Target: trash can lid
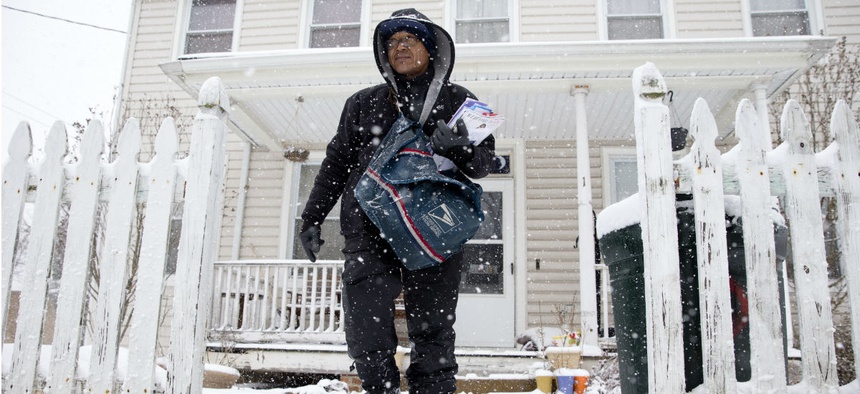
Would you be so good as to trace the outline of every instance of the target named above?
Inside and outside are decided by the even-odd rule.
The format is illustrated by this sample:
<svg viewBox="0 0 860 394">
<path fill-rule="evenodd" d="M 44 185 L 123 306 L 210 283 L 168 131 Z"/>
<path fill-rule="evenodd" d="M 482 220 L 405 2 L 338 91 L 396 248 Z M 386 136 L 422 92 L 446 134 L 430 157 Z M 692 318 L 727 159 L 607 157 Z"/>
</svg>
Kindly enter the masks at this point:
<svg viewBox="0 0 860 394">
<path fill-rule="evenodd" d="M 633 225 L 641 223 L 642 215 L 641 203 L 638 192 L 626 198 L 606 207 L 596 216 L 596 237 L 600 239 L 607 234 Z M 737 218 L 742 216 L 742 206 L 740 196 L 734 195 L 724 195 L 725 212 L 728 216 Z M 778 198 L 772 197 L 772 208 L 769 213 L 774 224 L 785 227 L 785 219 L 779 212 Z M 693 200 L 679 201 L 676 204 L 677 207 L 686 207 L 692 210 L 693 204 Z"/>
<path fill-rule="evenodd" d="M 596 235 L 598 239 L 611 232 L 637 224 L 641 222 L 641 205 L 638 193 L 636 193 L 620 201 L 606 207 L 596 216 Z"/>
</svg>

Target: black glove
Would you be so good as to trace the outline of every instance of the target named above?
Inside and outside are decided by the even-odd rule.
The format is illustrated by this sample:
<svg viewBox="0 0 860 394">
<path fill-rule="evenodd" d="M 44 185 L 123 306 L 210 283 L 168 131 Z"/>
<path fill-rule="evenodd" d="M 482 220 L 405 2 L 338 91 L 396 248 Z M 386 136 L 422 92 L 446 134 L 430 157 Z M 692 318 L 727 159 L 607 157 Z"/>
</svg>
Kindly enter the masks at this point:
<svg viewBox="0 0 860 394">
<path fill-rule="evenodd" d="M 321 231 L 320 225 L 315 224 L 303 226 L 303 231 L 299 234 L 300 241 L 309 260 L 312 262 L 316 262 L 316 253 L 319 253 L 321 247 L 325 241 L 320 239 Z"/>
<path fill-rule="evenodd" d="M 437 127 L 430 139 L 432 148 L 435 153 L 450 159 L 456 163 L 460 163 L 470 160 L 472 156 L 472 146 L 468 138 L 468 131 L 462 119 L 458 119 L 456 123 L 456 127 L 453 129 L 447 126 L 443 120 L 437 120 Z"/>
</svg>

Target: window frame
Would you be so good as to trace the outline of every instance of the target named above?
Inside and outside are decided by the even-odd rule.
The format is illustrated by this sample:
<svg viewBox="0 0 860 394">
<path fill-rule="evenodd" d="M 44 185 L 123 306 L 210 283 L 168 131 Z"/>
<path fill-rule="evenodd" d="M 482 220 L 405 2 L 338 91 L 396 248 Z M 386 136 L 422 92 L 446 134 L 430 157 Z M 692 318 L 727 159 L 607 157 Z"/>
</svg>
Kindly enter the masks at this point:
<svg viewBox="0 0 860 394">
<path fill-rule="evenodd" d="M 321 166 L 322 162 L 325 157 L 325 151 L 317 150 L 311 150 L 307 161 L 301 162 L 285 161 L 282 205 L 281 206 L 282 213 L 281 232 L 279 258 L 291 260 L 293 255 L 298 255 L 300 260 L 305 259 L 303 251 L 295 249 L 295 239 L 301 229 L 297 227 L 301 220 L 301 214 L 307 201 L 301 201 L 300 194 L 301 173 L 304 166 Z M 340 230 L 340 217 L 339 202 L 326 217 L 326 222 L 337 221 L 337 229 Z M 339 234 L 340 239 L 333 239 L 326 243 L 326 248 L 333 248 L 339 253 L 343 241 Z M 341 256 L 335 260 L 342 260 Z"/>
<path fill-rule="evenodd" d="M 222 52 L 208 52 L 189 54 L 185 54 L 185 49 L 190 25 L 191 13 L 193 6 L 193 0 L 185 0 L 180 3 L 180 8 L 177 13 L 176 18 L 176 24 L 173 54 L 174 52 L 174 58 L 179 59 L 189 57 L 195 57 L 205 53 L 233 53 L 238 52 L 241 32 L 241 24 L 244 6 L 244 0 L 235 0 L 234 18 L 233 22 L 231 46 L 230 51 Z"/>
<path fill-rule="evenodd" d="M 620 147 L 614 146 L 612 147 L 605 147 L 601 149 L 602 169 L 602 177 L 603 199 L 604 207 L 614 204 L 613 198 L 616 194 L 615 190 L 614 163 L 620 161 L 637 161 L 636 151 L 636 147 Z M 638 172 L 635 179 L 638 185 Z"/>
<path fill-rule="evenodd" d="M 513 216 L 506 217 L 513 214 L 513 208 L 504 205 L 513 205 L 513 190 L 509 178 L 493 178 L 508 183 L 495 183 L 484 191 L 483 195 L 498 194 L 499 211 L 498 224 L 499 233 L 497 237 L 482 237 L 482 232 L 479 228 L 478 233 L 464 245 L 464 263 L 461 272 L 470 275 L 476 275 L 466 263 L 470 261 L 466 249 L 475 247 L 479 248 L 483 246 L 500 247 L 502 259 L 499 265 L 499 271 L 491 274 L 502 275 L 502 285 L 496 289 L 500 292 L 480 292 L 476 293 L 462 287 L 469 282 L 468 280 L 461 283 L 461 294 L 471 294 L 504 295 L 505 291 L 510 289 L 510 279 L 505 276 L 509 265 L 513 260 L 512 256 L 508 256 L 514 249 L 513 239 L 514 235 L 512 228 L 504 225 L 513 221 Z"/>
<path fill-rule="evenodd" d="M 313 14 L 316 0 L 302 0 L 301 9 L 303 10 L 300 14 L 299 27 L 299 35 L 298 39 L 299 47 L 311 49 L 338 49 L 340 48 L 316 48 L 311 46 Z M 361 10 L 358 23 L 359 27 L 359 43 L 357 47 L 366 47 L 370 46 L 370 33 L 371 7 L 367 0 L 361 0 Z M 341 47 L 340 49 L 349 48 L 356 48 L 354 47 Z"/>
<path fill-rule="evenodd" d="M 658 38 L 648 38 L 651 39 L 671 39 L 676 37 L 675 31 L 674 8 L 674 1 L 659 0 L 662 33 L 662 37 Z M 609 34 L 609 22 L 610 16 L 608 10 L 608 2 L 604 0 L 596 0 L 596 5 L 599 27 L 599 35 L 601 40 L 610 41 Z M 631 14 L 628 16 L 637 15 L 647 15 L 645 14 Z M 614 41 L 622 41 L 620 40 L 611 40 Z"/>
<path fill-rule="evenodd" d="M 820 0 L 804 0 L 805 9 L 807 13 L 809 36 L 818 35 L 820 33 L 824 34 L 824 22 L 822 18 L 821 4 Z M 742 0 L 741 4 L 742 6 L 743 23 L 745 36 L 750 37 L 781 37 L 779 36 L 755 36 L 753 32 L 752 22 L 753 18 L 753 14 L 751 0 Z M 775 11 L 768 11 L 767 13 L 773 14 Z"/>
<path fill-rule="evenodd" d="M 508 25 L 508 41 L 485 42 L 475 43 L 461 43 L 456 40 L 457 34 L 457 24 L 458 20 L 457 10 L 458 1 L 464 0 L 454 0 L 456 1 L 445 2 L 445 15 L 446 29 L 451 35 L 457 45 L 463 44 L 467 45 L 474 44 L 507 43 L 519 42 L 519 32 L 518 28 L 519 24 L 519 0 L 507 0 L 507 8 L 508 13 L 507 17 Z M 499 18 L 489 18 L 485 20 L 502 20 Z"/>
</svg>

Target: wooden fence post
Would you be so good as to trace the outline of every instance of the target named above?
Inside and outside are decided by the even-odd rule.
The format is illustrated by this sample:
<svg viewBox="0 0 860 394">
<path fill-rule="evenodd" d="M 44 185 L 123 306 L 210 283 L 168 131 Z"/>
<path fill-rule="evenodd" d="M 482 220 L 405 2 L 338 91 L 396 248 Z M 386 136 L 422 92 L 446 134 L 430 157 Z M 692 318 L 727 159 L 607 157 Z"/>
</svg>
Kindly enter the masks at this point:
<svg viewBox="0 0 860 394">
<path fill-rule="evenodd" d="M 56 121 L 49 132 L 45 144 L 45 155 L 39 169 L 34 212 L 22 281 L 23 285 L 10 372 L 4 383 L 6 393 L 29 393 L 33 392 L 38 363 L 43 327 L 43 313 L 46 303 L 48 280 L 52 258 L 53 242 L 57 231 L 61 196 L 63 191 L 65 179 L 62 161 L 67 152 L 67 142 L 65 126 L 61 121 Z"/>
<path fill-rule="evenodd" d="M 635 69 L 632 80 L 634 96 L 634 121 L 637 152 L 639 195 L 644 212 L 641 220 L 644 260 L 645 296 L 646 301 L 649 393 L 683 393 L 685 389 L 681 299 L 677 226 L 668 108 L 660 102 L 666 93 L 666 86 L 662 76 L 654 65 L 649 62 Z"/>
<path fill-rule="evenodd" d="M 123 129 L 118 141 L 118 157 L 106 169 L 110 180 L 111 189 L 105 221 L 105 240 L 99 263 L 100 273 L 96 312 L 93 323 L 94 332 L 91 358 L 90 373 L 85 386 L 90 392 L 99 393 L 113 392 L 115 385 L 115 373 L 122 318 L 122 312 L 127 276 L 127 264 L 129 253 L 129 243 L 132 231 L 136 205 L 136 195 L 138 187 L 138 167 L 137 157 L 140 150 L 141 137 L 137 122 L 128 122 Z"/>
<path fill-rule="evenodd" d="M 761 138 L 761 117 L 748 99 L 743 99 L 737 109 L 735 126 L 740 142 L 732 151 L 738 179 L 740 198 L 742 202 L 742 224 L 744 244 L 750 338 L 750 354 L 752 377 L 758 393 L 781 393 L 786 391 L 786 374 L 782 324 L 776 323 L 782 321 L 776 257 L 773 221 L 770 215 L 773 200 L 770 191 L 770 178 L 765 156 L 770 149 L 770 142 Z"/>
<path fill-rule="evenodd" d="M 206 318 L 210 308 L 213 266 L 217 253 L 222 213 L 224 180 L 226 161 L 226 138 L 227 128 L 223 121 L 229 108 L 229 99 L 219 78 L 213 77 L 205 82 L 200 91 L 198 102 L 200 110 L 195 119 L 190 153 L 188 158 L 186 194 L 178 256 L 176 279 L 181 285 L 176 287 L 174 315 L 172 322 L 171 343 L 168 371 L 168 392 L 173 393 L 196 394 L 202 392 L 203 366 L 203 354 L 205 350 Z"/>
<path fill-rule="evenodd" d="M 176 128 L 172 118 L 166 118 L 162 124 L 155 140 L 155 155 L 150 162 L 146 176 L 146 185 L 148 189 L 139 263 L 136 275 L 138 285 L 136 289 L 134 304 L 134 313 L 131 319 L 129 333 L 129 354 L 127 379 L 123 388 L 128 393 L 153 393 L 155 388 L 154 374 L 161 299 L 164 282 L 164 272 L 169 238 L 171 215 L 177 176 L 175 160 L 178 145 Z"/>
<path fill-rule="evenodd" d="M 3 168 L 2 207 L 2 288 L 2 321 L 0 321 L 0 332 L 5 335 L 7 324 L 7 312 L 11 295 L 12 273 L 14 269 L 14 247 L 18 233 L 17 229 L 21 219 L 30 179 L 28 165 L 28 161 L 32 151 L 32 137 L 28 123 L 22 122 L 16 129 L 9 143 L 8 149 L 9 159 Z"/>
<path fill-rule="evenodd" d="M 822 218 L 820 214 L 820 195 L 818 187 L 818 176 L 811 141 L 812 136 L 809 124 L 798 103 L 792 99 L 786 103 L 781 119 L 783 144 L 768 154 L 784 178 L 786 187 L 785 213 L 790 224 L 789 230 L 792 243 L 792 253 L 800 329 L 801 352 L 803 356 L 803 372 L 804 380 L 813 392 L 822 394 L 837 388 L 835 349 L 833 338 L 832 319 L 824 244 Z"/>
<path fill-rule="evenodd" d="M 81 317 L 83 316 L 91 255 L 91 247 L 94 236 L 101 184 L 101 157 L 104 146 L 104 134 L 101 122 L 93 119 L 88 125 L 82 138 L 79 161 L 71 166 L 70 173 L 71 182 L 69 186 L 71 203 L 66 234 L 66 244 L 58 300 L 50 369 L 46 389 L 54 393 L 72 393 L 76 385 L 76 374 L 81 332 Z"/>
<path fill-rule="evenodd" d="M 838 145 L 837 156 L 837 167 L 834 172 L 838 217 L 839 242 L 844 273 L 847 279 L 849 299 L 851 310 L 852 334 L 855 374 L 860 380 L 860 263 L 857 258 L 860 254 L 860 133 L 854 115 L 844 100 L 839 100 L 836 105 L 831 118 L 831 135 Z"/>
<path fill-rule="evenodd" d="M 725 345 L 732 342 L 731 304 L 728 291 L 730 287 L 725 220 L 725 206 L 723 190 L 723 174 L 720 162 L 720 153 L 714 144 L 718 133 L 716 122 L 705 100 L 697 98 L 691 116 L 691 134 L 695 139 L 687 162 L 690 168 L 694 204 L 697 259 L 699 303 L 704 383 L 710 393 L 732 393 L 736 391 L 736 379 L 733 347 Z"/>
</svg>

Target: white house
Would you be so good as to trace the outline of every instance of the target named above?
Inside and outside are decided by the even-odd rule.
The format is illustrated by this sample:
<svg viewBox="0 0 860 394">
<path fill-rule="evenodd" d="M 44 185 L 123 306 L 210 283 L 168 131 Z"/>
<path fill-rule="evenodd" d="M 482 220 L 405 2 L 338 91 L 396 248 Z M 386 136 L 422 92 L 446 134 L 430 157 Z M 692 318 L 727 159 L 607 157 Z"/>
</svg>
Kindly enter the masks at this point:
<svg viewBox="0 0 860 394">
<path fill-rule="evenodd" d="M 177 114 L 191 116 L 202 84 L 210 76 L 221 77 L 231 101 L 228 177 L 216 274 L 216 300 L 209 329 L 213 350 L 243 350 L 234 361 L 241 367 L 276 370 L 345 372 L 350 363 L 345 354 L 339 320 L 337 209 L 326 219 L 322 258 L 332 262 L 310 265 L 296 242 L 299 215 L 328 140 L 333 136 L 345 98 L 359 89 L 383 82 L 373 61 L 370 39 L 375 25 L 397 9 L 413 6 L 447 29 L 458 42 L 452 80 L 467 87 L 507 119 L 496 134 L 500 169 L 482 181 L 488 227 L 468 245 L 457 323 L 461 365 L 481 367 L 483 371 L 504 370 L 518 360 L 531 361 L 530 355 L 517 352 L 516 336 L 531 327 L 559 327 L 558 315 L 568 316 L 590 346 L 611 344 L 600 329 L 613 325 L 598 304 L 593 242 L 593 226 L 592 213 L 631 194 L 636 187 L 631 72 L 647 61 L 657 64 L 672 92 L 673 126 L 686 126 L 695 98 L 704 97 L 717 117 L 721 145 L 732 147 L 735 104 L 744 97 L 754 102 L 761 117 L 767 117 L 767 101 L 788 86 L 833 47 L 835 37 L 847 36 L 849 43 L 860 44 L 860 1 L 830 0 L 654 0 L 648 1 L 598 0 L 418 0 L 410 2 L 359 0 L 135 0 L 122 94 L 124 112 L 140 118 L 150 105 L 168 102 Z M 310 350 L 321 356 L 313 362 L 302 356 Z"/>
</svg>

